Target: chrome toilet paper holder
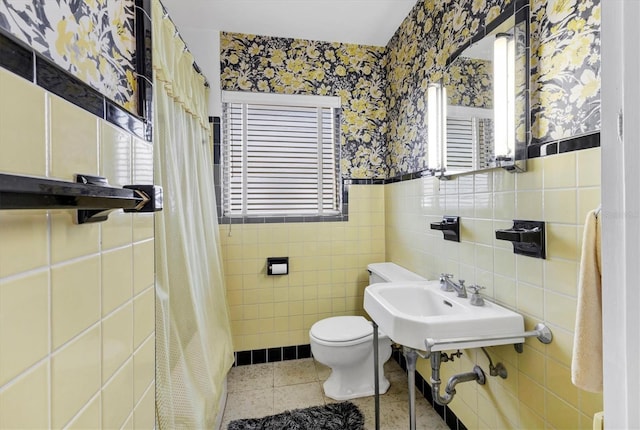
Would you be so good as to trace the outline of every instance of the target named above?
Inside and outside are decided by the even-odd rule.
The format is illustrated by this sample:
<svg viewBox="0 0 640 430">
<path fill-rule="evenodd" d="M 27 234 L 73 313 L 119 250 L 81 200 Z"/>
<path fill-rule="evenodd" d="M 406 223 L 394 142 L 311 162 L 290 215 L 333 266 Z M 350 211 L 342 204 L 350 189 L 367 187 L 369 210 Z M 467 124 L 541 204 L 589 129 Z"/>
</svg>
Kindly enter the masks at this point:
<svg viewBox="0 0 640 430">
<path fill-rule="evenodd" d="M 267 257 L 267 275 L 285 275 L 289 273 L 289 257 Z M 277 270 L 274 271 L 274 266 L 279 268 L 283 267 L 281 266 L 284 265 L 284 272 Z"/>
</svg>

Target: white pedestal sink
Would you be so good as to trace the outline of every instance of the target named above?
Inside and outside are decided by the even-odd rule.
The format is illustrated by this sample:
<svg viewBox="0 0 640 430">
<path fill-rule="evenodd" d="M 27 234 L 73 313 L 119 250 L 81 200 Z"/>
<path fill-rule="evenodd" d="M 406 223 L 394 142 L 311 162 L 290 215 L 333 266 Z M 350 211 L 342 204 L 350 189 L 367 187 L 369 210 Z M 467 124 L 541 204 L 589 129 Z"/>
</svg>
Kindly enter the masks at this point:
<svg viewBox="0 0 640 430">
<path fill-rule="evenodd" d="M 370 285 L 365 289 L 364 300 L 364 308 L 372 319 L 378 324 L 379 328 L 398 344 L 418 350 L 440 351 L 450 349 L 462 349 L 496 345 L 524 343 L 524 319 L 520 314 L 486 300 L 484 306 L 472 306 L 468 298 L 459 298 L 455 292 L 441 291 L 439 281 L 423 281 L 419 282 L 383 283 Z M 424 345 L 428 338 L 436 343 L 429 348 Z"/>
</svg>

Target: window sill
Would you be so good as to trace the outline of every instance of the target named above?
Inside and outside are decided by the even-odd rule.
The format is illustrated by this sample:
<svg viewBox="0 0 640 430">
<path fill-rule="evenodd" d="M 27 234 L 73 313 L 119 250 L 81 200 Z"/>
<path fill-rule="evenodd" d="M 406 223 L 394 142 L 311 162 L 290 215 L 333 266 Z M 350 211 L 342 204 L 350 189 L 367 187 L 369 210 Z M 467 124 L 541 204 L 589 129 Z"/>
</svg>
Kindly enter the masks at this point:
<svg viewBox="0 0 640 430">
<path fill-rule="evenodd" d="M 344 222 L 348 221 L 348 212 L 343 208 L 343 213 L 334 215 L 318 216 L 320 215 L 302 215 L 280 216 L 242 216 L 232 217 L 224 216 L 218 218 L 220 225 L 237 224 L 258 224 L 281 223 L 301 223 L 324 222 Z"/>
</svg>

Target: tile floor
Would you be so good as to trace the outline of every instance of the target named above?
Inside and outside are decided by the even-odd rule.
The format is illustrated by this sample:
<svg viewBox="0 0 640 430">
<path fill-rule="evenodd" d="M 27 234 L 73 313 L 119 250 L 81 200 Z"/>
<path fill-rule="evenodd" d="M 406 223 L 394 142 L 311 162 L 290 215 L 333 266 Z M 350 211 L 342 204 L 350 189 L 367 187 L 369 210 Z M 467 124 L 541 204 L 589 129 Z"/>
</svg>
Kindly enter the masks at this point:
<svg viewBox="0 0 640 430">
<path fill-rule="evenodd" d="M 230 421 L 237 419 L 260 417 L 279 413 L 287 410 L 330 403 L 336 401 L 325 396 L 321 385 L 329 377 L 330 369 L 311 358 L 304 359 L 235 367 L 231 369 L 228 379 L 228 398 L 223 418 L 222 429 L 226 429 Z M 381 398 L 381 420 L 380 429 L 385 430 L 400 430 L 409 429 L 408 399 L 407 378 L 405 373 L 394 360 L 389 360 L 385 365 L 385 373 L 391 384 L 390 388 Z M 416 429 L 445 430 L 449 428 L 418 391 L 416 391 Z M 370 430 L 375 428 L 374 396 L 350 400 L 363 412 L 365 419 L 365 429 Z"/>
</svg>

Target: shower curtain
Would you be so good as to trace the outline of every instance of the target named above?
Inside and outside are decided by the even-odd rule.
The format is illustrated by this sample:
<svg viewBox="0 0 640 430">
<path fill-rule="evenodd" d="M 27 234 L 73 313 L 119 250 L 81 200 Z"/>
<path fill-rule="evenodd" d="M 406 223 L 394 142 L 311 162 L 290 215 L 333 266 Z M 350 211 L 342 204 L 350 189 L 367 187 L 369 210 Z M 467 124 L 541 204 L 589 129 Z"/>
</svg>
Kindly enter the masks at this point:
<svg viewBox="0 0 640 430">
<path fill-rule="evenodd" d="M 153 0 L 153 38 L 155 169 L 156 182 L 164 188 L 164 210 L 156 215 L 155 233 L 157 286 L 156 303 L 156 422 L 159 429 L 193 429 L 214 428 L 226 375 L 233 361 L 229 316 L 224 285 L 212 170 L 212 158 L 210 142 L 210 128 L 207 116 L 207 90 L 203 76 L 194 70 L 192 57 L 179 37 L 173 24 L 167 17 L 159 0 Z"/>
</svg>

